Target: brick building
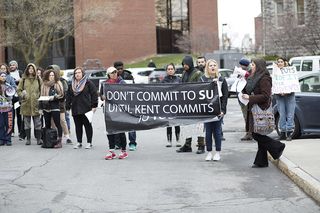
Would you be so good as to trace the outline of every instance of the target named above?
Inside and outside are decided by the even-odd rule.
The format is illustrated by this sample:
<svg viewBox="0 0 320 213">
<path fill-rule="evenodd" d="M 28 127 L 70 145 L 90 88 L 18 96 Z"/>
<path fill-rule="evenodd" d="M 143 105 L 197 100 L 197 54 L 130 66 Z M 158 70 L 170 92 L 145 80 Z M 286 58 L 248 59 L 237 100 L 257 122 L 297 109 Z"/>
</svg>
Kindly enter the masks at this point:
<svg viewBox="0 0 320 213">
<path fill-rule="evenodd" d="M 133 1 L 121 0 L 121 9 L 112 22 L 105 26 L 95 23 L 77 28 L 75 32 L 74 37 L 70 37 L 52 46 L 50 52 L 47 57 L 40 62 L 40 66 L 45 67 L 49 64 L 57 64 L 63 69 L 71 69 L 77 66 L 82 66 L 87 59 L 99 59 L 102 67 L 107 67 L 113 65 L 113 61 L 122 60 L 125 64 L 155 56 L 159 53 L 179 53 L 179 50 L 174 46 L 176 35 L 183 35 L 187 34 L 191 31 L 196 31 L 201 27 L 205 27 L 218 36 L 218 27 L 217 0 L 204 0 L 200 3 L 196 0 L 137 0 Z M 8 62 L 13 59 L 17 60 L 20 68 L 25 67 L 25 62 L 19 53 L 10 48 L 6 48 L 5 54 L 1 51 L 0 56 Z M 84 1 L 80 7 L 76 7 L 73 9 L 85 12 L 86 8 L 86 4 L 90 4 L 90 1 Z M 90 33 L 94 29 L 100 33 L 95 35 Z M 218 42 L 214 50 L 219 50 Z M 56 50 L 63 48 L 63 51 Z M 79 17 L 74 17 L 76 21 Z"/>
</svg>

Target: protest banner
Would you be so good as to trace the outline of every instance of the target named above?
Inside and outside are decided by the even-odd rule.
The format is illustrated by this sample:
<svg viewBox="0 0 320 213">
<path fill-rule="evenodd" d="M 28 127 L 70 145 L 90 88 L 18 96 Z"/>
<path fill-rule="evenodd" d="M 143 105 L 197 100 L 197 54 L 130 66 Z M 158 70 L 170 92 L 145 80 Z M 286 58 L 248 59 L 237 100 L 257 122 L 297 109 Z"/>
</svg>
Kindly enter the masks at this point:
<svg viewBox="0 0 320 213">
<path fill-rule="evenodd" d="M 281 93 L 285 93 L 298 92 L 301 90 L 300 89 L 296 67 L 293 66 L 281 68 L 282 69 L 278 68 L 276 64 L 273 65 L 272 85 L 272 93 L 278 94 Z"/>
<path fill-rule="evenodd" d="M 144 130 L 163 127 L 186 125 L 213 121 L 220 112 L 220 101 L 217 83 L 211 82 L 199 83 L 171 84 L 116 84 L 106 83 L 103 85 L 106 98 L 104 106 L 104 110 L 107 129 L 108 134 L 131 131 Z"/>
</svg>

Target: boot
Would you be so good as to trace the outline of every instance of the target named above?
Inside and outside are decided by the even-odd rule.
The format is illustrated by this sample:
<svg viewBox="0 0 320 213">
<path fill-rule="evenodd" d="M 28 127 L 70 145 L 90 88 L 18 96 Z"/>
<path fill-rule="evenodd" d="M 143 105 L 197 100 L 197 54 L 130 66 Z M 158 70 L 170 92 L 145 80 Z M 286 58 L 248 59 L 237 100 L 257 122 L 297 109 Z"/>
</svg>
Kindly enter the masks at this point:
<svg viewBox="0 0 320 213">
<path fill-rule="evenodd" d="M 246 135 L 242 138 L 241 139 L 242 141 L 247 140 L 252 140 L 252 133 L 250 132 L 246 132 Z"/>
<path fill-rule="evenodd" d="M 285 140 L 286 138 L 286 132 L 281 132 L 279 137 L 278 137 L 274 140 Z"/>
<path fill-rule="evenodd" d="M 41 130 L 36 130 L 37 146 L 38 145 L 42 145 L 43 142 L 41 138 Z"/>
<path fill-rule="evenodd" d="M 286 141 L 292 141 L 292 134 L 293 132 L 292 131 L 288 131 L 287 133 L 286 131 Z"/>
<path fill-rule="evenodd" d="M 198 154 L 202 154 L 205 153 L 204 138 L 205 137 L 198 137 L 198 149 L 196 153 Z"/>
<path fill-rule="evenodd" d="M 167 134 L 167 143 L 166 147 L 171 147 L 172 145 L 172 141 L 171 143 L 172 139 L 172 134 Z"/>
<path fill-rule="evenodd" d="M 192 138 L 187 138 L 185 144 L 179 149 L 175 151 L 177 152 L 192 152 L 191 144 L 192 140 Z"/>
<path fill-rule="evenodd" d="M 31 143 L 31 129 L 26 129 L 25 132 L 27 140 L 25 144 L 26 145 L 30 145 Z"/>
<path fill-rule="evenodd" d="M 179 138 L 180 134 L 178 133 L 176 133 L 176 147 L 181 147 L 180 136 Z"/>
<path fill-rule="evenodd" d="M 62 137 L 60 137 L 58 139 L 58 143 L 53 147 L 55 148 L 61 148 L 62 146 Z"/>
</svg>

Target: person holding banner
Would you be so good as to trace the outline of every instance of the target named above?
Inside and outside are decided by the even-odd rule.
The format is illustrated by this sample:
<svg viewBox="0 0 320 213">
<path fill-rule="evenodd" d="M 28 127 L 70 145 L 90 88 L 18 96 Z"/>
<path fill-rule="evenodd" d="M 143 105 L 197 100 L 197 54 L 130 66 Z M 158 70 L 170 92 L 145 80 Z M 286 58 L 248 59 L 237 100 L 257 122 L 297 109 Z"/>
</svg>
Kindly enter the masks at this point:
<svg viewBox="0 0 320 213">
<path fill-rule="evenodd" d="M 126 144 L 127 146 L 126 136 L 124 132 L 116 134 L 107 134 L 107 136 L 109 143 L 109 151 L 105 158 L 107 160 L 111 160 L 115 158 L 116 158 L 116 154 L 114 153 L 116 142 L 116 135 L 118 135 L 120 139 L 120 146 L 122 150 L 119 156 L 119 159 L 124 159 L 128 157 L 127 153 L 126 152 Z M 106 95 L 105 97 L 104 90 L 105 84 L 110 83 L 117 83 L 124 84 L 126 83 L 118 73 L 117 69 L 114 67 L 109 67 L 107 70 L 108 76 L 109 78 L 101 84 L 100 93 L 102 101 L 106 100 Z M 107 123 L 105 119 L 106 131 L 107 129 Z"/>
<path fill-rule="evenodd" d="M 261 109 L 265 109 L 269 107 L 269 101 L 271 93 L 272 81 L 270 74 L 266 67 L 266 60 L 259 58 L 253 60 L 252 65 L 252 73 L 247 80 L 247 84 L 244 88 L 242 98 L 248 100 L 249 100 L 248 109 L 252 108 L 253 104 L 257 104 Z M 258 150 L 254 162 L 253 168 L 268 167 L 268 163 L 267 150 L 275 160 L 279 158 L 282 154 L 285 147 L 285 144 L 271 138 L 266 135 L 262 135 L 254 132 L 253 123 L 253 115 L 250 109 L 247 114 L 246 130 L 252 132 L 252 136 L 258 143 Z"/>
<path fill-rule="evenodd" d="M 221 106 L 221 112 L 218 116 L 219 120 L 217 121 L 205 123 L 205 128 L 206 136 L 205 134 L 206 144 L 208 154 L 205 160 L 208 161 L 214 160 L 215 161 L 220 161 L 220 156 L 222 137 L 222 127 L 223 117 L 226 113 L 226 109 L 228 97 L 228 86 L 225 78 L 222 76 L 219 77 L 218 67 L 218 63 L 214 60 L 210 58 L 207 63 L 205 70 L 205 75 L 201 77 L 199 81 L 204 82 L 214 82 L 217 86 L 217 87 L 221 92 L 220 102 Z M 216 152 L 214 156 L 212 154 L 212 146 L 213 142 L 212 140 L 212 136 L 214 137 L 215 141 Z M 200 143 L 199 146 L 200 149 Z"/>
<path fill-rule="evenodd" d="M 69 115 L 72 108 L 72 115 L 74 120 L 77 140 L 78 142 L 76 146 L 73 147 L 76 149 L 82 148 L 82 143 L 83 125 L 85 128 L 87 139 L 87 144 L 86 149 L 91 149 L 92 147 L 93 128 L 85 113 L 92 111 L 94 114 L 98 105 L 98 98 L 97 91 L 96 87 L 92 81 L 88 80 L 84 68 L 80 67 L 76 67 L 73 73 L 73 78 L 68 90 L 66 102 L 66 111 Z"/>
<path fill-rule="evenodd" d="M 187 55 L 188 56 L 185 56 L 182 62 L 182 65 L 184 68 L 185 69 L 182 75 L 182 83 L 193 82 L 198 82 L 201 76 L 203 76 L 203 72 L 199 70 L 195 71 L 194 66 L 193 60 L 191 56 Z M 185 138 L 185 144 L 179 149 L 175 151 L 179 153 L 182 152 L 192 152 L 192 148 L 191 145 L 192 141 L 192 137 L 191 136 L 187 136 L 186 140 Z M 204 144 L 204 137 L 202 136 L 198 136 L 198 147 L 200 144 Z M 196 152 L 199 154 L 203 153 L 200 149 L 199 151 L 201 152 Z"/>
<path fill-rule="evenodd" d="M 43 115 L 45 119 L 45 127 L 48 129 L 52 128 L 51 127 L 51 118 L 53 118 L 54 123 L 58 130 L 58 140 L 59 142 L 53 147 L 56 148 L 61 148 L 62 146 L 61 142 L 62 140 L 62 128 L 60 124 L 60 102 L 65 100 L 64 99 L 64 93 L 63 86 L 58 75 L 56 71 L 52 69 L 48 70 L 43 73 L 43 83 L 41 87 L 41 91 L 40 96 L 46 96 L 50 97 L 48 101 L 39 101 L 39 111 L 40 115 Z"/>
<path fill-rule="evenodd" d="M 166 68 L 167 76 L 160 80 L 160 83 L 181 83 L 181 78 L 175 75 L 175 67 L 173 63 L 171 63 L 166 66 Z M 171 127 L 167 127 L 167 143 L 166 147 L 171 147 L 172 145 L 172 127 L 170 126 Z M 181 147 L 181 143 L 179 139 L 180 137 L 180 126 L 175 126 L 176 143 L 176 147 Z"/>
<path fill-rule="evenodd" d="M 292 139 L 293 128 L 294 122 L 295 102 L 295 93 L 293 92 L 289 93 L 285 93 L 281 92 L 283 93 L 275 94 L 275 98 L 277 103 L 277 107 L 280 117 L 279 123 L 280 125 L 281 133 L 277 140 L 282 140 L 291 141 Z M 286 58 L 284 57 L 279 57 L 277 60 L 277 64 L 280 69 L 289 66 L 289 64 Z"/>
</svg>

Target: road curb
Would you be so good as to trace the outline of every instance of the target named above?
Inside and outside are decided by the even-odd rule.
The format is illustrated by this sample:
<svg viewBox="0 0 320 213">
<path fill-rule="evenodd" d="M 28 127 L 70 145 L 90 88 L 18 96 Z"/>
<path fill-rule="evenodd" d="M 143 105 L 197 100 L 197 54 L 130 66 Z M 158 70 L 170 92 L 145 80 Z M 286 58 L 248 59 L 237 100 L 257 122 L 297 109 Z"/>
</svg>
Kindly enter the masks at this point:
<svg viewBox="0 0 320 213">
<path fill-rule="evenodd" d="M 270 154 L 268 154 L 268 157 L 270 161 L 274 164 L 282 171 L 299 186 L 309 195 L 319 203 L 320 203 L 320 182 L 304 171 L 297 165 L 284 156 L 281 156 L 278 160 L 274 160 Z"/>
</svg>

